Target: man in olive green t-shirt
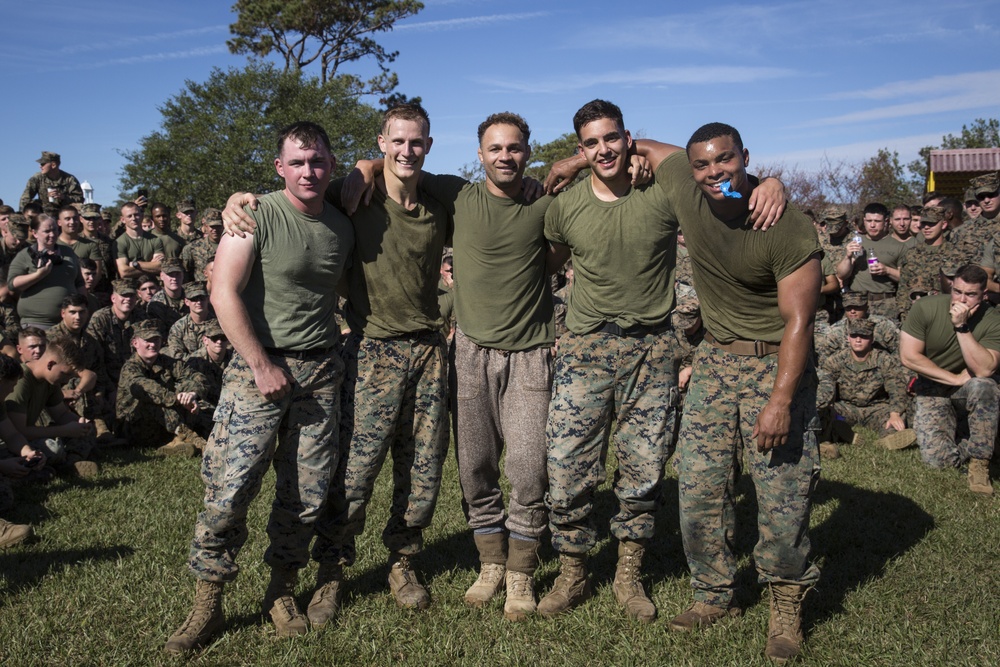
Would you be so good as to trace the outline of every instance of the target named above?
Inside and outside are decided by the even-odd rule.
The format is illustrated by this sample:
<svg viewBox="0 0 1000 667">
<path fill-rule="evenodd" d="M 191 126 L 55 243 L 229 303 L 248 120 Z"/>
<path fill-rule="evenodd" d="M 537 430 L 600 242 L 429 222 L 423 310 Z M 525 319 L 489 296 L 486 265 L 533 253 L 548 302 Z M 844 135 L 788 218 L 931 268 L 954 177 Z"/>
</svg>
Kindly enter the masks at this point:
<svg viewBox="0 0 1000 667">
<path fill-rule="evenodd" d="M 820 244 L 810 219 L 791 207 L 785 210 L 774 232 L 756 233 L 749 220 L 754 186 L 746 172 L 750 157 L 736 128 L 713 122 L 695 131 L 682 154 L 651 142 L 638 148 L 663 175 L 674 211 L 683 228 L 707 334 L 697 350 L 680 429 L 678 449 L 678 479 L 681 532 L 694 590 L 694 603 L 670 622 L 672 631 L 690 631 L 738 613 L 733 605 L 737 565 L 731 546 L 735 517 L 731 487 L 735 465 L 742 457 L 757 491 L 759 538 L 753 558 L 761 580 L 770 587 L 772 611 L 765 654 L 781 663 L 801 651 L 802 636 L 799 622 L 802 597 L 818 581 L 819 570 L 808 561 L 810 496 L 818 475 L 816 376 L 811 360 L 815 305 L 822 281 Z M 748 445 L 741 454 L 738 442 Z"/>
<path fill-rule="evenodd" d="M 481 564 L 480 575 L 465 595 L 465 603 L 479 608 L 506 588 L 505 617 L 516 621 L 535 611 L 533 575 L 538 563 L 539 538 L 548 522 L 543 498 L 547 487 L 545 429 L 551 386 L 551 348 L 554 342 L 551 292 L 546 279 L 545 263 L 548 247 L 544 237 L 544 214 L 553 198 L 525 199 L 523 173 L 530 157 L 530 130 L 522 117 L 506 112 L 491 115 L 479 127 L 479 155 L 487 178 L 484 182 L 471 183 L 460 177 L 421 173 L 420 188 L 443 204 L 454 219 L 454 309 L 457 321 L 450 388 L 457 460 L 466 516 L 473 533 Z M 345 186 L 345 203 L 349 212 L 382 169 L 382 161 L 361 161 Z M 511 487 L 508 514 L 500 484 L 500 458 Z"/>
<path fill-rule="evenodd" d="M 903 326 L 900 341 L 900 358 L 904 366 L 920 374 L 915 386 L 913 425 L 923 461 L 934 468 L 957 467 L 968 462 L 968 483 L 972 491 L 989 495 L 993 493 L 989 475 L 989 464 L 994 450 L 1000 403 L 1000 393 L 994 375 L 1000 365 L 1000 313 L 984 302 L 987 274 L 981 267 L 969 264 L 961 267 L 956 273 L 950 295 L 925 296 L 914 303 Z M 959 441 L 957 435 L 959 419 L 967 422 L 969 436 Z"/>
<path fill-rule="evenodd" d="M 206 486 L 203 507 L 196 524 L 187 566 L 197 580 L 194 606 L 188 618 L 168 640 L 164 651 L 180 655 L 205 644 L 223 627 L 222 597 L 224 584 L 235 580 L 239 569 L 235 559 L 247 537 L 246 513 L 271 465 L 276 472 L 275 495 L 267 527 L 269 546 L 263 557 L 270 568 L 270 582 L 264 596 L 263 612 L 273 618 L 278 636 L 304 635 L 310 624 L 294 599 L 299 570 L 307 565 L 314 524 L 327 502 L 332 477 L 342 450 L 338 443 L 339 394 L 344 373 L 335 314 L 338 299 L 329 287 L 341 279 L 353 245 L 353 229 L 345 216 L 323 200 L 334 164 L 329 138 L 319 125 L 299 121 L 281 130 L 275 167 L 286 187 L 261 198 L 255 214 L 258 226 L 254 237 L 226 237 L 219 245 L 212 301 L 220 323 L 236 352 L 227 369 L 215 416 L 215 425 L 205 449 L 201 473 Z M 331 598 L 325 581 L 318 581 L 312 601 Z M 138 345 L 136 353 L 156 355 L 153 350 Z"/>
<path fill-rule="evenodd" d="M 897 320 L 899 314 L 895 299 L 896 289 L 899 278 L 898 262 L 907 247 L 890 234 L 889 211 L 882 203 L 869 203 L 863 210 L 863 222 L 866 234 L 861 243 L 849 242 L 845 247 L 845 253 L 836 266 L 838 278 L 853 291 L 867 293 L 870 309 L 873 313 Z"/>
</svg>

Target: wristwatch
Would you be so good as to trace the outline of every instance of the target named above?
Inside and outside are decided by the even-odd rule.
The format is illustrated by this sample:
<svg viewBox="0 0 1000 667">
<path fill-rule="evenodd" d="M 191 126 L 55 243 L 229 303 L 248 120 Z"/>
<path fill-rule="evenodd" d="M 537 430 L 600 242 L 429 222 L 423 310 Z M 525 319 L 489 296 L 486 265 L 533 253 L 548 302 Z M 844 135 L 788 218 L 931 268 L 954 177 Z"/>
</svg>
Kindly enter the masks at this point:
<svg viewBox="0 0 1000 667">
<path fill-rule="evenodd" d="M 133 268 L 137 269 L 141 268 L 138 260 L 132 260 L 134 261 L 130 262 L 130 266 Z"/>
<path fill-rule="evenodd" d="M 971 333 L 971 328 L 967 322 L 961 325 L 953 327 L 956 333 Z"/>
</svg>

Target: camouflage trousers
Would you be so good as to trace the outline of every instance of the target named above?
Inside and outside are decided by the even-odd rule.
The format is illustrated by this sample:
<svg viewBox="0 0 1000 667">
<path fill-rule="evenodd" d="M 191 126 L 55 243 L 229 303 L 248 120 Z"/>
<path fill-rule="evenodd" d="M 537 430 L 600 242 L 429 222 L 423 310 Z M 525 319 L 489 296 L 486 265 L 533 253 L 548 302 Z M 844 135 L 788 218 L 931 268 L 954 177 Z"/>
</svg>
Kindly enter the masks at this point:
<svg viewBox="0 0 1000 667">
<path fill-rule="evenodd" d="M 920 377 L 914 387 L 915 394 L 913 426 L 923 461 L 934 468 L 957 467 L 972 458 L 989 460 L 993 453 L 998 424 L 998 410 L 1000 406 L 1000 389 L 993 378 L 973 378 L 960 387 L 949 387 Z M 968 438 L 959 440 L 957 435 L 961 420 L 967 423 Z"/>
<path fill-rule="evenodd" d="M 449 442 L 447 370 L 444 337 L 435 331 L 390 339 L 365 338 L 351 333 L 345 346 L 346 376 L 342 397 L 341 440 L 345 449 L 334 479 L 335 491 L 316 528 L 317 538 L 312 557 L 319 562 L 352 565 L 356 558 L 355 540 L 364 530 L 367 506 L 371 499 L 375 483 L 388 453 L 392 454 L 393 491 L 389 518 L 382 534 L 383 543 L 392 552 L 414 555 L 423 549 L 423 529 L 430 525 L 441 484 L 443 466 Z"/>
<path fill-rule="evenodd" d="M 128 440 L 132 446 L 141 446 L 158 447 L 170 441 L 181 424 L 186 424 L 202 436 L 207 435 L 212 428 L 212 413 L 203 410 L 203 402 L 199 402 L 199 413 L 192 414 L 180 406 L 166 407 L 143 401 L 140 401 L 133 412 L 119 415 L 117 433 Z"/>
<path fill-rule="evenodd" d="M 891 297 L 875 301 L 869 300 L 869 313 L 885 317 L 897 323 L 899 322 L 900 312 L 899 306 L 895 296 L 889 296 Z"/>
<path fill-rule="evenodd" d="M 884 428 L 890 416 L 889 402 L 877 403 L 867 406 L 857 406 L 837 400 L 832 407 L 832 411 L 828 411 L 824 418 L 829 419 L 836 415 L 842 417 L 844 422 L 849 426 L 859 425 L 879 433 L 880 437 L 896 432 L 893 428 Z M 827 430 L 828 424 L 824 423 L 823 433 Z"/>
<path fill-rule="evenodd" d="M 682 421 L 678 450 L 680 524 L 695 600 L 720 607 L 729 606 L 733 596 L 737 565 L 733 550 L 735 515 L 734 500 L 729 483 L 741 441 L 745 442 L 743 472 L 748 472 L 756 488 L 758 537 L 753 554 L 761 582 L 811 585 L 819 579 L 819 569 L 808 561 L 810 542 L 808 534 L 811 495 L 819 476 L 818 448 L 815 435 L 819 422 L 816 412 L 816 375 L 811 363 L 801 381 L 791 407 L 791 426 L 787 443 L 766 453 L 759 453 L 752 432 L 760 412 L 768 402 L 777 371 L 777 354 L 761 357 L 732 355 L 705 341 L 697 349 Z"/>
<path fill-rule="evenodd" d="M 654 533 L 654 514 L 660 502 L 664 465 L 669 457 L 677 398 L 677 375 L 672 346 L 676 344 L 672 332 L 642 337 L 620 337 L 605 333 L 575 334 L 570 332 L 561 337 L 554 372 L 554 389 L 546 426 L 549 490 L 546 496 L 553 547 L 562 554 L 586 554 L 596 543 L 596 530 L 592 515 L 594 493 L 605 478 L 605 462 L 609 441 L 619 464 L 614 476 L 614 490 L 620 506 L 611 522 L 611 533 L 619 540 L 635 541 L 651 538 Z"/>
<path fill-rule="evenodd" d="M 235 560 L 248 535 L 246 519 L 249 506 L 259 492 L 265 474 L 272 463 L 276 473 L 275 496 L 267 527 L 270 544 L 263 558 L 273 568 L 301 569 L 308 563 L 308 548 L 313 532 L 313 526 L 329 495 L 332 475 L 339 457 L 337 428 L 340 408 L 339 395 L 344 369 L 337 350 L 300 359 L 271 355 L 270 360 L 293 378 L 292 392 L 275 402 L 261 395 L 247 362 L 236 353 L 224 374 L 222 394 L 215 415 L 215 426 L 207 444 L 202 463 L 202 477 L 206 487 L 203 511 L 198 516 L 188 565 L 195 577 L 210 581 L 231 582 L 239 572 Z"/>
<path fill-rule="evenodd" d="M 510 532 L 537 539 L 545 528 L 548 519 L 543 497 L 547 486 L 545 429 L 552 383 L 551 349 L 547 348 L 510 352 L 478 346 L 459 329 L 455 333 L 454 354 L 450 383 L 453 405 L 452 416 L 455 432 L 456 454 L 463 497 L 463 509 L 470 527 L 475 530 L 505 528 Z M 510 483 L 509 516 L 505 514 L 504 499 L 500 484 L 500 458 L 504 455 L 504 471 Z"/>
</svg>

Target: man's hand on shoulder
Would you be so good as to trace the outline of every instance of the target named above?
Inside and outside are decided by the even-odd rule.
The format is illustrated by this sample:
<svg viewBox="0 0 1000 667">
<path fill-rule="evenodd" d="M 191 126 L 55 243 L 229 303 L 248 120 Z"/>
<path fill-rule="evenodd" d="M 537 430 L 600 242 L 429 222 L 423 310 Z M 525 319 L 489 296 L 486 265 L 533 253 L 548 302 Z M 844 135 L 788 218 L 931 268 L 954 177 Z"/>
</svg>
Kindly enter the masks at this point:
<svg viewBox="0 0 1000 667">
<path fill-rule="evenodd" d="M 246 233 L 253 233 L 256 228 L 256 222 L 243 208 L 248 205 L 252 210 L 257 210 L 258 203 L 256 196 L 250 193 L 238 192 L 229 197 L 225 208 L 222 213 L 225 234 L 237 236 L 243 238 Z"/>
<path fill-rule="evenodd" d="M 784 212 L 786 204 L 786 194 L 784 186 L 781 181 L 775 178 L 766 178 L 761 181 L 751 194 L 748 203 L 753 230 L 765 231 L 779 220 Z"/>
</svg>

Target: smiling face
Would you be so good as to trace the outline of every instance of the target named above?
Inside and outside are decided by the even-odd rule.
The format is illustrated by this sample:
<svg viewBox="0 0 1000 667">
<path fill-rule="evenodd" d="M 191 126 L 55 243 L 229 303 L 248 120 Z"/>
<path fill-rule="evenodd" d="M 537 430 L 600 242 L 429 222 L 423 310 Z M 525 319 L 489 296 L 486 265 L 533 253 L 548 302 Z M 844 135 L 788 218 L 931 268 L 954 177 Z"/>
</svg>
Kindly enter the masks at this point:
<svg viewBox="0 0 1000 667">
<path fill-rule="evenodd" d="M 584 124 L 579 131 L 579 147 L 595 177 L 605 183 L 615 183 L 630 178 L 627 171 L 629 164 L 628 151 L 632 144 L 631 134 L 614 119 L 605 117 Z"/>
<path fill-rule="evenodd" d="M 147 339 L 136 336 L 132 338 L 132 345 L 140 359 L 147 365 L 151 365 L 155 360 L 160 350 L 162 340 L 158 335 Z"/>
<path fill-rule="evenodd" d="M 504 194 L 520 190 L 523 173 L 530 157 L 530 149 L 520 129 L 510 124 L 493 124 L 484 132 L 478 152 L 478 156 L 485 170 L 488 188 L 495 194 Z"/>
<path fill-rule="evenodd" d="M 713 202 L 722 203 L 727 201 L 720 187 L 721 182 L 730 181 L 730 191 L 747 194 L 750 190 L 746 171 L 749 161 L 749 153 L 745 148 L 741 148 L 732 136 L 723 135 L 703 142 L 693 143 L 688 147 L 687 152 L 694 179 L 703 193 Z"/>
<path fill-rule="evenodd" d="M 432 143 L 426 123 L 421 120 L 411 120 L 396 117 L 389 120 L 378 138 L 379 149 L 384 153 L 384 175 L 393 175 L 397 180 L 405 181 L 418 177 Z"/>
<path fill-rule="evenodd" d="M 59 233 L 59 227 L 55 220 L 51 218 L 43 218 L 34 232 L 39 248 L 50 250 L 54 250 Z"/>
</svg>

